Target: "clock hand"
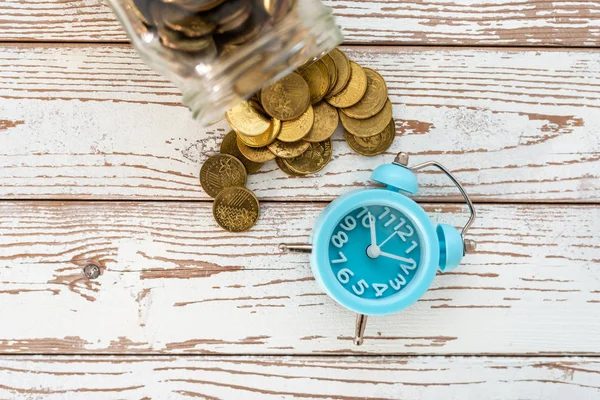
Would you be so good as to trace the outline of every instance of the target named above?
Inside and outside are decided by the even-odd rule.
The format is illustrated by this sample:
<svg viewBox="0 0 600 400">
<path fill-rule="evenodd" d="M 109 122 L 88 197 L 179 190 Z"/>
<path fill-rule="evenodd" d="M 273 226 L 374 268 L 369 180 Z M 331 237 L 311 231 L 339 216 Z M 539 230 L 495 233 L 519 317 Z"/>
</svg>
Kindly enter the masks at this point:
<svg viewBox="0 0 600 400">
<path fill-rule="evenodd" d="M 414 263 L 414 259 L 410 258 L 406 258 L 392 254 L 380 251 L 379 254 L 380 256 L 388 258 L 393 259 L 407 263 L 413 264 Z"/>
<path fill-rule="evenodd" d="M 380 244 L 377 246 L 380 248 L 395 236 L 395 235 L 399 232 L 395 231 L 393 233 Z"/>
<path fill-rule="evenodd" d="M 370 226 L 371 246 L 377 248 L 376 232 L 375 223 L 375 219 L 369 211 L 368 216 L 370 224 Z"/>
</svg>

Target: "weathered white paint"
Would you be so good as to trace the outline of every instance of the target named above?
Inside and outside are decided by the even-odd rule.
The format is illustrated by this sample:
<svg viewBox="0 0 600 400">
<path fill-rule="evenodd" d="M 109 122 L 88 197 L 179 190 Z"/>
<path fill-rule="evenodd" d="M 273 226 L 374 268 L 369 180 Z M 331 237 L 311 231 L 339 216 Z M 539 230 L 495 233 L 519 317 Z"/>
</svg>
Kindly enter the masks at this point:
<svg viewBox="0 0 600 400">
<path fill-rule="evenodd" d="M 285 354 L 369 352 L 383 354 L 600 354 L 600 277 L 597 270 L 600 266 L 600 209 L 595 206 L 514 205 L 479 205 L 479 217 L 470 235 L 480 244 L 477 252 L 466 257 L 462 266 L 453 273 L 439 275 L 423 300 L 397 315 L 369 319 L 364 347 L 353 347 L 354 315 L 335 304 L 314 281 L 306 255 L 278 253 L 279 242 L 308 242 L 312 224 L 324 204 L 264 204 L 260 223 L 249 233 L 233 234 L 222 231 L 212 220 L 210 203 L 1 202 L 0 215 L 0 351 L 6 353 L 186 353 Z M 461 226 L 466 220 L 465 208 L 454 205 L 427 205 L 435 221 Z M 90 259 L 98 260 L 106 269 L 96 281 L 86 281 L 81 268 Z"/>
<path fill-rule="evenodd" d="M 293 399 L 437 399 L 459 400 L 468 399 L 500 399 L 505 400 L 528 399 L 561 400 L 565 399 L 594 400 L 600 395 L 599 375 L 600 364 L 596 358 L 468 358 L 419 357 L 411 358 L 387 357 L 347 357 L 341 358 L 301 357 L 93 357 L 0 357 L 0 397 L 18 400 L 43 398 L 50 400 L 91 400 L 111 398 L 162 399 Z"/>
<path fill-rule="evenodd" d="M 377 43 L 453 45 L 499 45 L 520 46 L 524 45 L 581 46 L 597 46 L 600 40 L 600 1 L 557 1 L 550 3 L 541 0 L 525 1 L 497 0 L 431 0 L 413 1 L 383 0 L 324 0 L 325 4 L 332 7 L 337 22 L 342 28 L 348 43 Z M 102 0 L 69 0 L 65 1 L 47 0 L 4 0 L 0 5 L 0 40 L 97 41 L 122 41 L 127 39 L 107 5 Z"/>
<path fill-rule="evenodd" d="M 354 47 L 347 51 L 351 58 L 382 73 L 388 84 L 399 136 L 387 154 L 371 158 L 355 155 L 340 136 L 335 136 L 333 162 L 322 172 L 307 178 L 288 178 L 271 162 L 249 180 L 249 186 L 263 200 L 329 200 L 353 188 L 365 186 L 373 167 L 390 161 L 398 150 L 412 153 L 414 163 L 435 158 L 454 170 L 477 201 L 598 201 L 600 197 L 600 90 L 600 52 L 590 51 L 434 49 L 388 47 L 380 48 Z M 0 68 L 3 78 L 0 88 L 0 198 L 150 199 L 208 199 L 198 184 L 198 170 L 207 156 L 215 152 L 228 127 L 223 122 L 205 130 L 191 118 L 188 110 L 179 104 L 178 90 L 145 67 L 132 49 L 125 45 L 7 45 L 0 47 Z M 421 199 L 460 201 L 457 191 L 442 175 L 421 174 Z"/>
</svg>

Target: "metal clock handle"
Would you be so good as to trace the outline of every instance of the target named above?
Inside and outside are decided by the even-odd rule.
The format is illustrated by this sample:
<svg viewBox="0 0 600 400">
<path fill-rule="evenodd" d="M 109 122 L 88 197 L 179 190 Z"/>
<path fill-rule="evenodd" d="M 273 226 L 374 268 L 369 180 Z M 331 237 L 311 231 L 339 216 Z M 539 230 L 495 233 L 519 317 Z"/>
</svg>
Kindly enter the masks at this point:
<svg viewBox="0 0 600 400">
<path fill-rule="evenodd" d="M 472 225 L 476 218 L 476 212 L 472 201 L 463 186 L 449 170 L 439 163 L 435 161 L 431 161 L 416 165 L 417 166 L 408 167 L 408 161 L 409 157 L 407 153 L 399 153 L 393 163 L 399 165 L 409 168 L 411 171 L 416 172 L 429 167 L 434 167 L 442 171 L 455 185 L 459 189 L 469 208 L 471 214 L 469 220 L 462 229 L 461 236 L 463 239 L 465 254 L 474 251 L 476 247 L 476 243 L 472 240 L 464 238 L 468 230 Z"/>
</svg>

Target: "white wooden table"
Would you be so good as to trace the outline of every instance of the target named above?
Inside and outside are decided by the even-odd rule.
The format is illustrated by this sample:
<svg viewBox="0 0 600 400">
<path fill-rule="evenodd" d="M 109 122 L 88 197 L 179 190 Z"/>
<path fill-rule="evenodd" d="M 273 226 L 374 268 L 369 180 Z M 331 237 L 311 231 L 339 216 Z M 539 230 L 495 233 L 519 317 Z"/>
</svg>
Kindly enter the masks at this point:
<svg viewBox="0 0 600 400">
<path fill-rule="evenodd" d="M 249 185 L 262 200 L 262 219 L 250 233 L 233 235 L 218 228 L 211 217 L 211 202 L 198 184 L 199 166 L 216 149 L 228 127 L 223 123 L 203 130 L 182 105 L 176 89 L 141 63 L 108 8 L 99 0 L 2 0 L 0 12 L 0 399 L 205 399 L 356 398 L 383 399 L 598 399 L 600 393 L 600 1 L 419 0 L 328 0 L 344 29 L 349 57 L 382 73 L 388 83 L 398 129 L 396 141 L 387 154 L 370 159 L 353 154 L 340 137 L 334 139 L 334 161 L 314 177 L 288 178 L 272 163 L 250 178 Z M 399 315 L 370 319 L 365 344 L 359 348 L 352 346 L 354 317 L 323 294 L 312 277 L 306 256 L 279 254 L 279 241 L 307 241 L 314 218 L 327 203 L 344 192 L 367 185 L 369 172 L 401 150 L 411 153 L 413 162 L 435 159 L 453 168 L 478 204 L 479 217 L 471 233 L 480 246 L 456 272 L 440 275 L 422 300 Z M 453 188 L 438 174 L 422 174 L 419 200 L 437 221 L 461 225 L 467 212 Z M 81 269 L 89 259 L 99 261 L 104 271 L 97 280 L 86 280 Z"/>
</svg>

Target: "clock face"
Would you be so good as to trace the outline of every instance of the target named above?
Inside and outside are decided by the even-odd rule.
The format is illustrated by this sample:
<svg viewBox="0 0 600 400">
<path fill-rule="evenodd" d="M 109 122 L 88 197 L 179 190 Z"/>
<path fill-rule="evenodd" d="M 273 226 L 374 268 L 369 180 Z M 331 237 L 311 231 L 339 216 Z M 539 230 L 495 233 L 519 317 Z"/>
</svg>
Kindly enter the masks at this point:
<svg viewBox="0 0 600 400">
<path fill-rule="evenodd" d="M 366 207 L 360 207 L 346 214 L 336 226 L 330 239 L 328 249 L 329 262 L 335 277 L 345 290 L 362 299 L 384 299 L 400 292 L 409 284 L 415 275 L 420 264 L 422 245 L 419 235 L 414 226 L 403 212 L 392 207 L 373 205 Z"/>
</svg>

